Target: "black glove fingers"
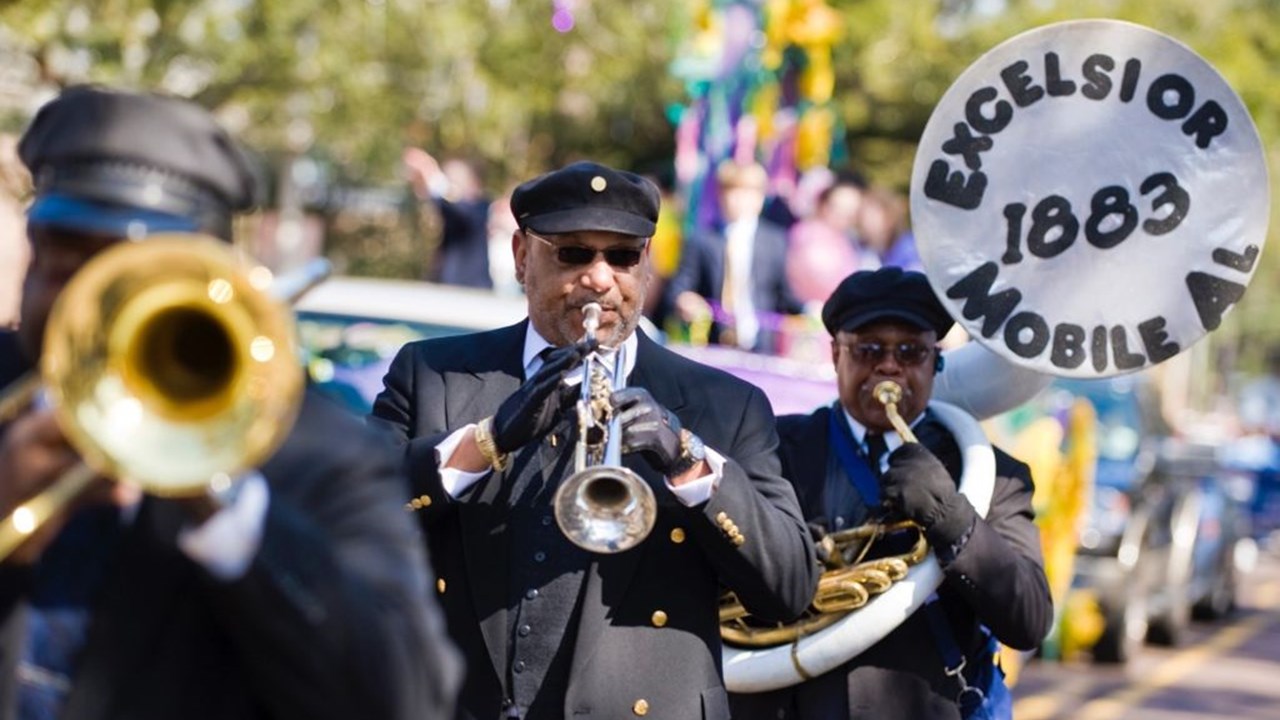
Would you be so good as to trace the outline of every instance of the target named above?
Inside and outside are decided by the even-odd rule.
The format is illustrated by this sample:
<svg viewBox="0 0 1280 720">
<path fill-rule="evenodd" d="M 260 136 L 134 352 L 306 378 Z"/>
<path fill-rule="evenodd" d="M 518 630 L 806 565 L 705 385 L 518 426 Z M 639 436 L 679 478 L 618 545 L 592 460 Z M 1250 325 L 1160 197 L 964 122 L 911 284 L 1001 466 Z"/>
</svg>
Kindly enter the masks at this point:
<svg viewBox="0 0 1280 720">
<path fill-rule="evenodd" d="M 559 401 L 558 405 L 560 410 L 564 411 L 574 406 L 578 400 L 582 397 L 581 385 L 569 385 L 562 382 L 559 386 Z"/>
<path fill-rule="evenodd" d="M 632 405 L 623 410 L 616 415 L 622 427 L 629 430 L 638 429 L 641 420 L 652 412 L 652 407 L 643 405 Z M 649 424 L 655 428 L 658 426 L 656 421 Z"/>
<path fill-rule="evenodd" d="M 610 397 L 610 401 L 616 410 L 625 410 L 634 406 L 650 397 L 648 391 L 643 388 L 633 387 L 626 387 L 613 392 Z"/>
<path fill-rule="evenodd" d="M 889 462 L 891 466 L 895 464 L 903 464 L 914 461 L 927 456 L 932 458 L 932 453 L 922 443 L 910 443 L 908 442 L 901 445 L 889 455 Z"/>
<path fill-rule="evenodd" d="M 543 366 L 539 369 L 537 376 L 554 374 L 562 378 L 571 370 L 584 360 L 586 356 L 598 348 L 598 342 L 593 338 L 589 340 L 557 348 L 547 355 Z"/>
<path fill-rule="evenodd" d="M 524 395 L 524 404 L 530 407 L 541 404 L 553 394 L 558 386 L 563 385 L 563 377 L 551 376 L 543 377 L 540 372 L 524 386 L 520 392 Z"/>
<path fill-rule="evenodd" d="M 634 419 L 629 422 L 623 422 L 623 426 L 626 430 L 628 435 L 635 437 L 644 436 L 652 436 L 659 431 L 663 427 L 660 422 L 651 418 L 642 418 L 638 419 Z"/>
<path fill-rule="evenodd" d="M 547 357 L 543 365 L 534 376 L 533 380 L 553 379 L 560 381 L 582 360 L 583 356 L 578 354 L 576 346 L 566 346 L 555 350 Z"/>
</svg>

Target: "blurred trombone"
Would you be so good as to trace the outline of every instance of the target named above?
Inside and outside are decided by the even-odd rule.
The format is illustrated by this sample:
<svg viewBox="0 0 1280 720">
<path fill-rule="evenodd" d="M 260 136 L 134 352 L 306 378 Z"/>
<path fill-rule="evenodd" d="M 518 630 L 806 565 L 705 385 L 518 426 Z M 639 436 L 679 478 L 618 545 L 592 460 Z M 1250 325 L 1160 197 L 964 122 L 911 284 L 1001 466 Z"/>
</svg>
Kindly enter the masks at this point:
<svg viewBox="0 0 1280 720">
<path fill-rule="evenodd" d="M 30 535 L 79 496 L 98 475 L 125 480 L 156 496 L 196 497 L 227 488 L 236 475 L 269 457 L 292 429 L 305 383 L 297 355 L 293 317 L 288 305 L 330 274 L 328 261 L 318 260 L 275 282 L 266 267 L 245 267 L 230 245 L 211 237 L 175 234 L 150 236 L 145 242 L 119 244 L 99 254 L 77 272 L 56 300 L 47 324 L 39 375 L 32 373 L 8 386 L 0 399 L 0 423 L 12 420 L 44 393 L 62 430 L 84 461 L 0 521 L 0 561 L 6 558 Z"/>
</svg>

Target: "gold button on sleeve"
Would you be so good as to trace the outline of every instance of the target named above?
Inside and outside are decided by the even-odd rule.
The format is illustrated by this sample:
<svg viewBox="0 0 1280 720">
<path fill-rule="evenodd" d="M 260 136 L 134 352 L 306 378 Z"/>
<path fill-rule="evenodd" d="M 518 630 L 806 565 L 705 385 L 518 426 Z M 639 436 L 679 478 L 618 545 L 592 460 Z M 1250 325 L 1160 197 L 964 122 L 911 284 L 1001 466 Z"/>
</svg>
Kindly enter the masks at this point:
<svg viewBox="0 0 1280 720">
<path fill-rule="evenodd" d="M 665 626 L 668 620 L 667 614 L 661 610 L 656 610 L 651 617 L 651 621 L 654 626 L 660 628 Z"/>
<path fill-rule="evenodd" d="M 715 517 L 715 522 L 719 524 L 723 525 L 728 519 L 727 513 L 721 510 Z"/>
<path fill-rule="evenodd" d="M 638 716 L 646 716 L 649 710 L 649 703 L 643 698 L 635 701 L 632 708 L 633 713 Z"/>
<path fill-rule="evenodd" d="M 686 538 L 685 531 L 681 528 L 678 527 L 671 530 L 670 537 L 671 541 L 676 544 L 680 544 L 684 542 Z"/>
<path fill-rule="evenodd" d="M 446 582 L 444 578 L 439 578 L 436 582 L 436 586 L 438 593 L 443 594 L 446 590 Z"/>
</svg>

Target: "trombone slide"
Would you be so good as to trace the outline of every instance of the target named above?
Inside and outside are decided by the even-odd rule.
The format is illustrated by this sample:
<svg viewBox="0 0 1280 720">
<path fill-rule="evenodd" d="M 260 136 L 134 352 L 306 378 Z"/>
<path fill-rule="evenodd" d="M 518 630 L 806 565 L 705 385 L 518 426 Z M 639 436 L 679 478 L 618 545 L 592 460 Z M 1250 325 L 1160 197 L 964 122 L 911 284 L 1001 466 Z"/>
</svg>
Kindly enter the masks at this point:
<svg viewBox="0 0 1280 720">
<path fill-rule="evenodd" d="M 15 508 L 13 512 L 0 523 L 0 561 L 4 560 L 23 542 L 60 510 L 66 507 L 86 490 L 98 473 L 87 465 L 81 462 L 58 478 L 55 482 L 39 494 Z"/>
</svg>

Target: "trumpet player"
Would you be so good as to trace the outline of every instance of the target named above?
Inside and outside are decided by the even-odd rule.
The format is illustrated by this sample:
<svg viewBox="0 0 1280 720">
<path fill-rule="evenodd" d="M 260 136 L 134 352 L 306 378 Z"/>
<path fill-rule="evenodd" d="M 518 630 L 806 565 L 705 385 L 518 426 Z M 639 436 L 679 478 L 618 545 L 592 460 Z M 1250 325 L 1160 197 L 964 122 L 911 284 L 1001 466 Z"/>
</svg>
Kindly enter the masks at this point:
<svg viewBox="0 0 1280 720">
<path fill-rule="evenodd" d="M 812 545 L 791 488 L 780 476 L 772 411 L 760 390 L 662 349 L 636 328 L 651 277 L 649 245 L 659 210 L 658 189 L 638 175 L 583 161 L 528 181 L 515 190 L 511 202 L 518 228 L 511 237 L 517 275 L 528 298 L 528 318 L 516 325 L 484 333 L 411 343 L 394 358 L 372 417 L 404 443 L 417 511 L 441 575 L 438 588 L 450 631 L 466 656 L 468 672 L 459 702 L 463 718 L 697 718 L 728 719 L 718 626 L 719 587 L 728 587 L 767 619 L 785 620 L 803 611 L 817 581 Z M 657 512 L 647 538 L 623 552 L 595 553 L 578 546 L 560 531 L 552 499 L 573 472 L 581 417 L 571 409 L 583 401 L 583 360 L 589 356 L 614 388 L 596 399 L 610 408 L 621 443 L 621 462 L 653 491 Z M 601 307 L 598 324 L 583 322 L 589 304 Z"/>
<path fill-rule="evenodd" d="M 822 319 L 832 337 L 831 352 L 838 379 L 838 401 L 809 415 L 785 416 L 779 419 L 783 472 L 795 487 L 807 521 L 822 533 L 847 529 L 881 517 L 912 520 L 920 526 L 945 575 L 936 595 L 876 644 L 832 671 L 791 687 L 765 693 L 733 695 L 734 719 L 910 718 L 924 720 L 1001 717 L 1002 678 L 993 666 L 993 639 L 1018 649 L 1034 649 L 1049 630 L 1052 610 L 1031 503 L 1033 487 L 1028 467 L 996 449 L 994 493 L 988 513 L 982 518 L 957 488 L 961 458 L 955 439 L 927 410 L 935 375 L 945 367 L 937 344 L 954 323 L 921 273 L 886 268 L 855 273 L 844 279 L 823 306 Z M 887 380 L 902 388 L 896 409 L 920 442 L 903 442 L 875 389 Z"/>
<path fill-rule="evenodd" d="M 84 719 L 419 718 L 449 716 L 461 674 L 460 660 L 445 636 L 417 533 L 403 511 L 403 481 L 393 448 L 325 401 L 305 398 L 291 431 L 273 455 L 213 496 L 183 501 L 145 497 L 100 477 L 73 505 L 53 516 L 0 565 L 0 717 L 22 720 Z M 38 365 L 51 306 L 84 266 L 109 248 L 160 233 L 203 233 L 229 242 L 232 216 L 253 201 L 253 176 L 241 151 L 205 110 L 176 98 L 74 86 L 42 108 L 22 138 L 19 153 L 35 180 L 36 195 L 27 220 L 33 258 L 25 278 L 20 331 L 0 334 L 0 383 Z M 0 513 L 8 514 L 79 462 L 68 431 L 39 402 L 0 426 Z M 70 311 L 96 313 L 97 305 Z"/>
</svg>

